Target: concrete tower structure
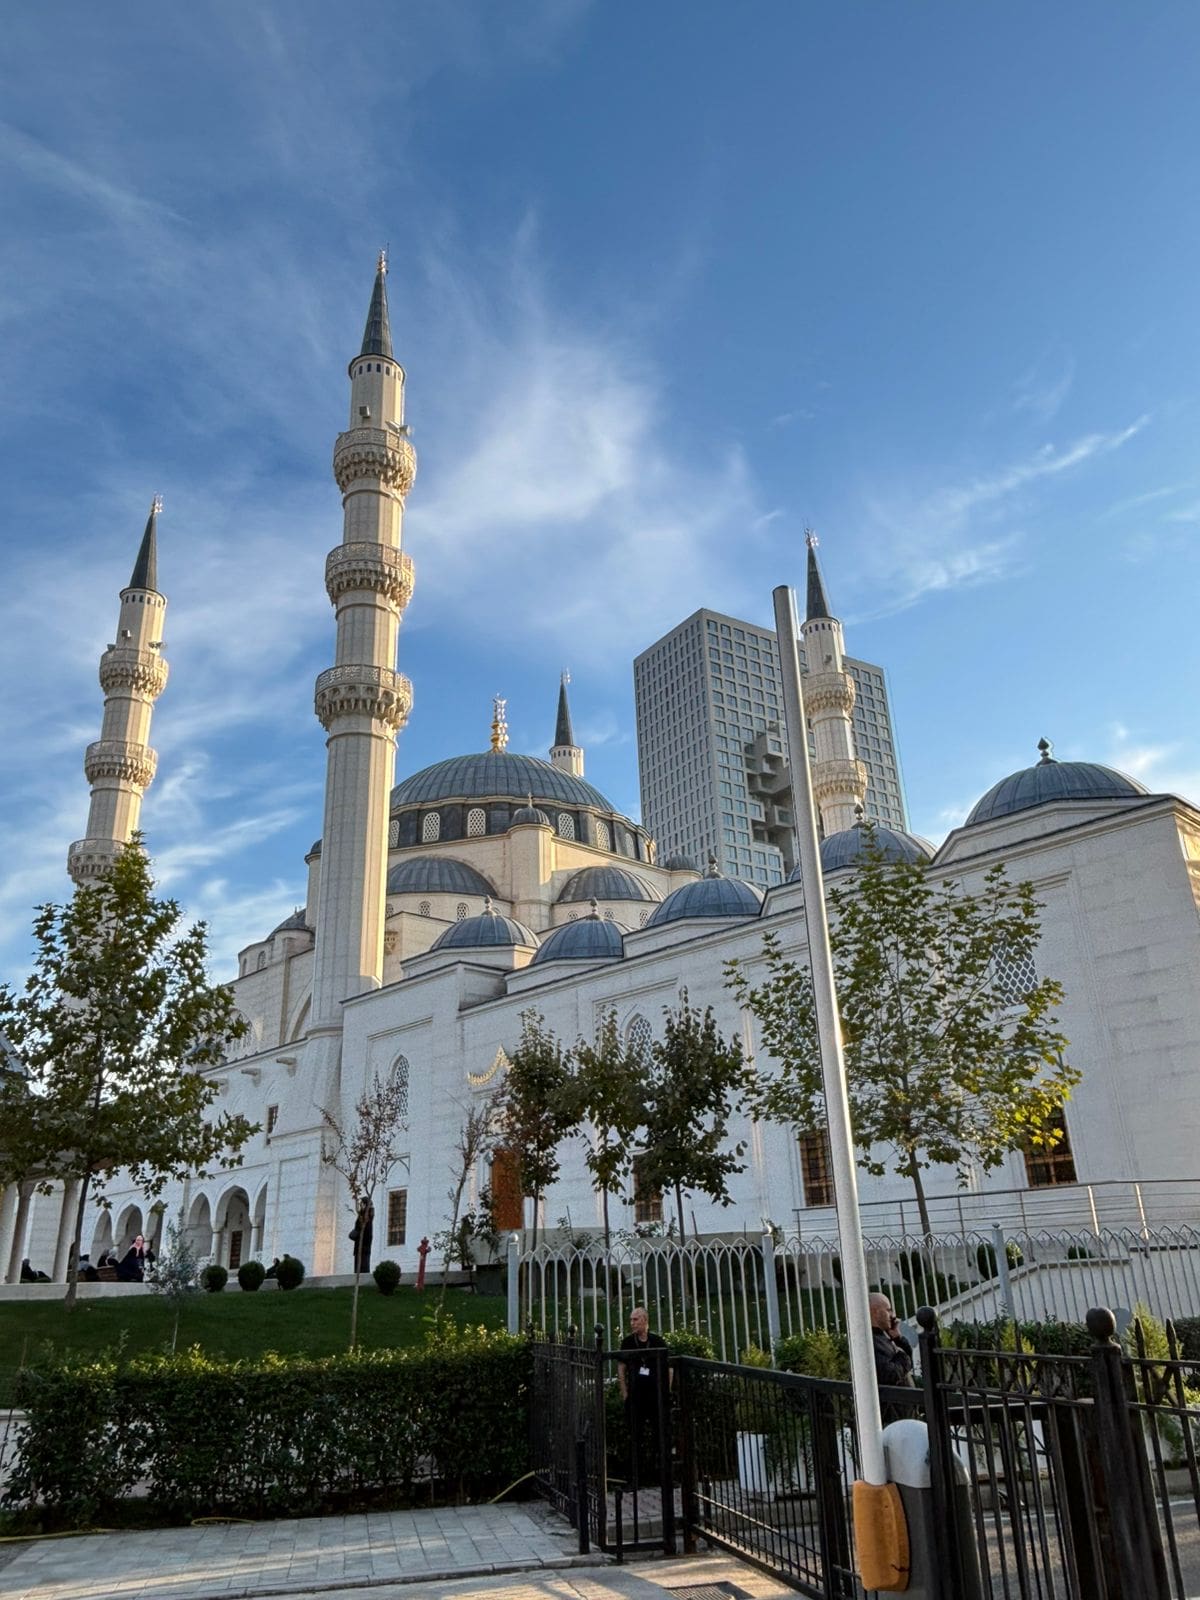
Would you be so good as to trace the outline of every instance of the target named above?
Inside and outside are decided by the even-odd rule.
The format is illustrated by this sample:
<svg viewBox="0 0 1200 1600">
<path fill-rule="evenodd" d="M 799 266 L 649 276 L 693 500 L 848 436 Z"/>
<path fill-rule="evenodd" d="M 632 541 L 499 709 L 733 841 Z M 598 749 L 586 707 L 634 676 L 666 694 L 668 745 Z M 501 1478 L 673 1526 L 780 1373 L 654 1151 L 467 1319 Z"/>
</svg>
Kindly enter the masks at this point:
<svg viewBox="0 0 1200 1600">
<path fill-rule="evenodd" d="M 326 558 L 326 587 L 336 614 L 336 663 L 316 678 L 314 711 L 329 735 L 311 1013 L 312 1033 L 339 1033 L 341 1002 L 380 985 L 383 973 L 389 797 L 394 775 L 395 736 L 408 720 L 412 685 L 395 668 L 399 623 L 413 590 L 412 562 L 402 549 L 403 503 L 415 477 L 416 459 L 404 419 L 404 371 L 393 357 L 386 290 L 387 259 L 381 253 L 360 353 L 350 363 L 351 396 L 349 428 L 336 439 L 332 470 L 343 496 L 344 540 Z"/>
<path fill-rule="evenodd" d="M 857 757 L 852 717 L 856 695 L 855 681 L 846 667 L 842 623 L 830 613 L 816 554 L 817 537 L 810 530 L 807 534 L 807 616 L 802 628 L 808 670 L 804 685 L 805 709 L 812 732 L 813 746 L 812 784 L 825 838 L 852 827 L 861 813 L 868 784 L 867 767 Z"/>
<path fill-rule="evenodd" d="M 116 640 L 102 654 L 98 676 L 105 698 L 101 737 L 86 750 L 84 768 L 92 789 L 86 837 L 70 845 L 67 869 L 77 886 L 104 873 L 138 827 L 143 794 L 155 776 L 157 756 L 149 744 L 152 709 L 168 678 L 168 666 L 161 654 L 166 599 L 157 589 L 156 523 L 162 502 L 154 499 L 129 584 L 121 593 Z"/>
<path fill-rule="evenodd" d="M 561 676 L 557 712 L 555 738 L 549 753 L 551 765 L 576 777 L 584 777 L 584 753 L 582 748 L 575 743 L 574 739 L 567 694 L 567 685 L 570 680 L 570 674 L 565 672 Z"/>
</svg>

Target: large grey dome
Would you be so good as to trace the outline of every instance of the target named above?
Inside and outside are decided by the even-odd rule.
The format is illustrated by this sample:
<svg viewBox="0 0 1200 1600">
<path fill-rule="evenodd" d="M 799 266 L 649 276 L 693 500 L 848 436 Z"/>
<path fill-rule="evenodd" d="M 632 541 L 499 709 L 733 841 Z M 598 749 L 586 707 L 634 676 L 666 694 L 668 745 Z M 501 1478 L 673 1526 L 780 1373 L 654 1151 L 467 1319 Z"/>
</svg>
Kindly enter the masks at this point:
<svg viewBox="0 0 1200 1600">
<path fill-rule="evenodd" d="M 1038 744 L 1043 756 L 1035 765 L 1012 774 L 995 785 L 979 800 L 968 816 L 966 826 L 1003 817 L 1053 801 L 1088 801 L 1137 798 L 1149 793 L 1142 784 L 1112 768 L 1088 762 L 1059 762 L 1051 756 L 1049 741 L 1043 740 Z"/>
<path fill-rule="evenodd" d="M 645 928 L 661 926 L 674 921 L 692 918 L 753 918 L 760 914 L 763 896 L 761 890 L 741 880 L 710 874 L 700 879 L 684 885 L 670 893 L 646 920 Z"/>
<path fill-rule="evenodd" d="M 596 866 L 581 869 L 572 875 L 557 898 L 559 903 L 604 900 L 658 901 L 662 898 L 659 892 L 638 875 L 623 868 L 612 866 Z"/>
<path fill-rule="evenodd" d="M 490 751 L 442 760 L 397 783 L 391 794 L 391 810 L 413 805 L 431 804 L 449 800 L 508 799 L 522 806 L 547 801 L 557 805 L 581 806 L 612 814 L 615 808 L 599 791 L 585 781 L 539 758 L 503 751 Z"/>
<path fill-rule="evenodd" d="M 435 950 L 482 948 L 522 945 L 537 946 L 537 936 L 519 922 L 489 909 L 478 915 L 457 922 L 440 935 L 431 948 Z"/>
<path fill-rule="evenodd" d="M 471 866 L 448 857 L 420 856 L 400 861 L 388 871 L 386 889 L 389 895 L 428 893 L 466 894 L 477 896 L 495 896 L 496 890 L 488 880 Z"/>
<path fill-rule="evenodd" d="M 533 958 L 532 965 L 558 960 L 600 961 L 620 958 L 623 953 L 622 933 L 614 922 L 592 916 L 562 925 L 547 936 Z"/>
<path fill-rule="evenodd" d="M 921 837 L 902 830 L 894 830 L 875 823 L 873 829 L 860 822 L 847 829 L 828 836 L 819 843 L 822 872 L 829 873 L 855 865 L 866 851 L 873 831 L 875 847 L 885 860 L 914 862 L 932 860 L 934 847 Z M 798 865 L 789 876 L 788 882 L 801 881 L 801 869 Z"/>
</svg>

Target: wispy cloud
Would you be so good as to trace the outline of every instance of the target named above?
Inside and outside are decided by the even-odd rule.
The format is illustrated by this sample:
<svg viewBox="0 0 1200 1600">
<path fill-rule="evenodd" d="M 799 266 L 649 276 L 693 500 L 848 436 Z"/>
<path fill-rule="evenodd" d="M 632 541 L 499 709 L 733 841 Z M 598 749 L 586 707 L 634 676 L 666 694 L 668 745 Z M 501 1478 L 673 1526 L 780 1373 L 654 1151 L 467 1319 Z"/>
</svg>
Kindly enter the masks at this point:
<svg viewBox="0 0 1200 1600">
<path fill-rule="evenodd" d="M 1194 740 L 1150 741 L 1122 724 L 1113 724 L 1110 730 L 1108 763 L 1144 784 L 1151 793 L 1170 793 L 1200 803 L 1200 748 Z"/>
<path fill-rule="evenodd" d="M 1036 423 L 1043 424 L 1049 421 L 1058 413 L 1072 388 L 1075 372 L 1075 361 L 1068 351 L 1046 352 L 1013 385 L 1011 405 L 1014 412 L 1028 414 Z"/>
</svg>

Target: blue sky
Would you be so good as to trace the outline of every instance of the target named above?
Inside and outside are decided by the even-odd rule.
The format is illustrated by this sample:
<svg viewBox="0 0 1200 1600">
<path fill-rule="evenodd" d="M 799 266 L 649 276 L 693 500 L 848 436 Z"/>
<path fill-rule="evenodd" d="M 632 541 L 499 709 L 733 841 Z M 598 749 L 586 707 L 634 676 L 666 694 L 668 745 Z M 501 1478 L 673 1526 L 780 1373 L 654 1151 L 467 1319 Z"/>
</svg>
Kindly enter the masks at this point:
<svg viewBox="0 0 1200 1600">
<path fill-rule="evenodd" d="M 1199 13 L 1194 6 L 609 3 L 397 5 L 359 12 L 293 0 L 289 4 L 22 8 L 8 14 L 0 62 L 0 435 L 5 497 L 0 669 L 8 688 L 1 790 L 0 973 L 23 967 L 32 904 L 66 896 L 65 851 L 87 820 L 81 751 L 100 726 L 96 673 L 153 493 L 164 494 L 160 557 L 171 680 L 153 719 L 160 771 L 142 815 L 162 883 L 210 923 L 221 967 L 303 899 L 303 853 L 320 828 L 324 738 L 311 710 L 311 680 L 333 657 L 323 558 L 340 536 L 340 502 L 329 469 L 380 244 L 390 244 L 392 322 L 420 464 L 405 531 L 418 573 L 398 663 L 416 686 L 397 771 L 486 745 L 492 694 L 507 694 L 513 748 L 545 754 L 564 666 L 591 779 L 636 816 L 633 655 L 701 604 L 768 621 L 772 586 L 802 578 L 804 522 L 817 527 L 828 588 L 853 653 L 887 666 L 913 826 L 940 837 L 996 778 L 1033 760 L 1043 733 L 1063 756 L 1110 761 L 1155 787 L 1200 796 L 1195 603 L 1200 533 Z"/>
</svg>

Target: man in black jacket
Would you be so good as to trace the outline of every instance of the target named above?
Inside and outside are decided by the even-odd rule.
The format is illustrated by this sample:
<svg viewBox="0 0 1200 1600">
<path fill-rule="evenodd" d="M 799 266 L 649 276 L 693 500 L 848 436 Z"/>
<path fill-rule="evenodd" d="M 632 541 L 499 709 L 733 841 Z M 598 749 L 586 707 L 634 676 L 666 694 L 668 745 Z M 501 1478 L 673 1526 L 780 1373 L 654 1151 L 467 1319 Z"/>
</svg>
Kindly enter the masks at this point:
<svg viewBox="0 0 1200 1600">
<path fill-rule="evenodd" d="M 623 1339 L 617 1369 L 620 1390 L 625 1406 L 630 1438 L 629 1473 L 634 1488 L 656 1481 L 656 1465 L 660 1455 L 659 1420 L 660 1393 L 668 1396 L 675 1376 L 668 1366 L 668 1348 L 662 1336 L 650 1331 L 647 1310 L 642 1306 L 636 1306 L 630 1316 L 631 1333 Z"/>
<path fill-rule="evenodd" d="M 898 1322 L 887 1295 L 875 1292 L 868 1298 L 873 1337 L 873 1346 L 877 1380 L 880 1386 L 895 1386 L 912 1387 L 914 1383 L 912 1375 L 913 1363 L 911 1343 L 900 1331 Z"/>
</svg>

